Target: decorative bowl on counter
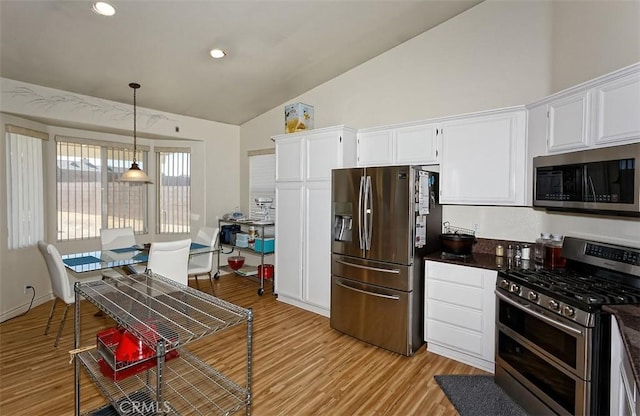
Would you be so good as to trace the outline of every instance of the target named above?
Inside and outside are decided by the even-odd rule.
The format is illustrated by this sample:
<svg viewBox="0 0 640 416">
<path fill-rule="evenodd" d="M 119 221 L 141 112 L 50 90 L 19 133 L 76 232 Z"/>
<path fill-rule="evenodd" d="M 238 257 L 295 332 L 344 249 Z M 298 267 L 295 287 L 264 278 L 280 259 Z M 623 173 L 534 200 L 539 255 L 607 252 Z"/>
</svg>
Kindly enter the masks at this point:
<svg viewBox="0 0 640 416">
<path fill-rule="evenodd" d="M 227 260 L 229 267 L 230 267 L 234 270 L 238 270 L 239 269 L 244 265 L 245 259 L 243 256 L 232 256 L 227 259 Z"/>
</svg>

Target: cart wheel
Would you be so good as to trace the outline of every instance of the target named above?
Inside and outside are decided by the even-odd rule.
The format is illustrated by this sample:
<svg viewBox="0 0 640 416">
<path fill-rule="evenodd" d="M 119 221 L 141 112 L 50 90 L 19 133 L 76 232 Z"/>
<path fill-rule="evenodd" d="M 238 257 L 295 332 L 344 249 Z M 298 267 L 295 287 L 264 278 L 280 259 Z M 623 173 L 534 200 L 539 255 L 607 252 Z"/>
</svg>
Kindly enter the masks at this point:
<svg viewBox="0 0 640 416">
<path fill-rule="evenodd" d="M 257 293 L 258 293 L 259 296 L 262 296 L 264 294 L 264 290 L 263 288 L 259 288 Z"/>
<path fill-rule="evenodd" d="M 220 278 L 220 273 L 219 271 L 214 274 L 214 279 L 217 280 Z"/>
</svg>

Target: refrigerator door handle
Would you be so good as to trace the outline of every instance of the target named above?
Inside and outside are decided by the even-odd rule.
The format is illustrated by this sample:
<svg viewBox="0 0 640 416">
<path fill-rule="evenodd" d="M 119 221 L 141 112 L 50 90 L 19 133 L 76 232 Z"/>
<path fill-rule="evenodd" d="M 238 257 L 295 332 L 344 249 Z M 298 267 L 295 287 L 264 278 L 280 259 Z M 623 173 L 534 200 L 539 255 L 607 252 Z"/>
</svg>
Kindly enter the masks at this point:
<svg viewBox="0 0 640 416">
<path fill-rule="evenodd" d="M 348 262 L 342 260 L 338 260 L 335 262 L 348 266 L 353 267 L 380 272 L 395 274 L 400 274 L 400 270 L 398 269 L 388 269 L 372 267 L 356 264 Z"/>
<path fill-rule="evenodd" d="M 366 241 L 365 246 L 365 250 L 370 250 L 371 246 L 371 233 L 373 226 L 373 220 L 371 211 L 372 205 L 372 197 L 371 176 L 366 176 L 365 189 L 366 194 L 365 199 L 365 215 L 367 216 L 365 224 Z"/>
<path fill-rule="evenodd" d="M 360 183 L 358 198 L 358 223 L 359 227 L 358 228 L 359 248 L 364 251 L 365 234 L 364 236 L 365 231 L 363 228 L 363 197 L 365 178 L 364 176 L 361 176 Z"/>
<path fill-rule="evenodd" d="M 364 294 L 377 297 L 394 300 L 399 300 L 400 298 L 399 296 L 395 295 L 389 295 L 376 293 L 355 288 L 348 285 L 346 285 L 339 281 L 335 281 L 337 282 L 335 284 L 341 287 Z"/>
</svg>

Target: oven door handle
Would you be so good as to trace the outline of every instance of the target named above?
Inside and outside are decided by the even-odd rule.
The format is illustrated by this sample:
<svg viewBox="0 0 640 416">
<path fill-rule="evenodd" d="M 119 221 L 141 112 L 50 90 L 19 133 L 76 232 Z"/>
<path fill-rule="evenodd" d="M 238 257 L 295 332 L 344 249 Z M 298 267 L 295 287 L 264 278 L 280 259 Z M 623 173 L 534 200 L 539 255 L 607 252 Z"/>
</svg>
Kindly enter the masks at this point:
<svg viewBox="0 0 640 416">
<path fill-rule="evenodd" d="M 579 335 L 584 337 L 583 331 L 554 320 L 531 309 L 531 304 L 522 304 L 513 300 L 496 290 L 495 292 L 498 297 L 502 300 L 516 307 L 521 308 L 526 308 L 529 313 L 538 318 L 554 326 L 561 328 L 567 332 Z"/>
</svg>

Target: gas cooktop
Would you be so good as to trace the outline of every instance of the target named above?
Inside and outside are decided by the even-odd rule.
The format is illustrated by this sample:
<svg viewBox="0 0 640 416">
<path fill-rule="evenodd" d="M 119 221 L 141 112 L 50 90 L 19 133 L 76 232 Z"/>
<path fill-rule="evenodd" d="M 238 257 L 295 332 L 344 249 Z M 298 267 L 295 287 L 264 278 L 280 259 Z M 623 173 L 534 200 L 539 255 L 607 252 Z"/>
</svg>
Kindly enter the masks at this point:
<svg viewBox="0 0 640 416">
<path fill-rule="evenodd" d="M 617 282 L 571 270 L 549 270 L 541 269 L 539 270 L 511 270 L 503 272 L 502 276 L 523 285 L 569 304 L 590 310 L 603 305 L 626 304 L 635 304 L 640 303 L 640 289 Z"/>
<path fill-rule="evenodd" d="M 502 290 L 572 319 L 589 320 L 588 316 L 576 312 L 580 310 L 589 313 L 600 311 L 602 305 L 640 304 L 640 248 L 628 247 L 570 237 L 565 237 L 562 248 L 562 256 L 567 260 L 565 269 L 512 269 L 500 271 L 497 286 Z"/>
</svg>

